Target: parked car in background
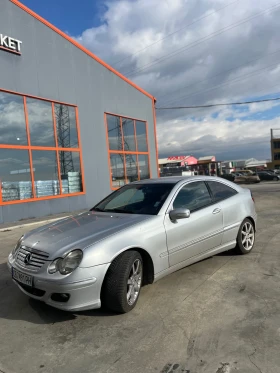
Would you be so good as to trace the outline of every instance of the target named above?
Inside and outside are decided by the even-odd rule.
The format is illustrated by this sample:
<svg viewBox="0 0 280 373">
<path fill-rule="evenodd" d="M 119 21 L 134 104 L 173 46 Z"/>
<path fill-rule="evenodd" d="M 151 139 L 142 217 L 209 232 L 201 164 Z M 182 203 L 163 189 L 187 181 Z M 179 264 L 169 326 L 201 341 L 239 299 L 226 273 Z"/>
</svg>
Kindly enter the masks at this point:
<svg viewBox="0 0 280 373">
<path fill-rule="evenodd" d="M 244 174 L 248 174 L 252 175 L 256 173 L 255 172 L 251 170 L 245 169 L 247 170 L 242 170 L 238 171 L 239 173 Z"/>
<path fill-rule="evenodd" d="M 253 183 L 259 183 L 260 181 L 260 177 L 252 172 L 246 172 L 240 171 L 238 174 L 237 172 L 235 178 L 234 182 L 237 183 L 244 183 L 248 184 Z"/>
<path fill-rule="evenodd" d="M 222 174 L 220 177 L 224 179 L 228 180 L 232 182 L 234 182 L 235 178 L 235 174 L 231 173 L 229 174 Z"/>
<path fill-rule="evenodd" d="M 260 180 L 269 181 L 278 181 L 280 180 L 280 176 L 276 174 L 266 171 L 257 171 L 257 174 L 260 179 Z"/>
<path fill-rule="evenodd" d="M 198 176 L 186 177 L 181 176 L 144 180 L 126 185 L 111 194 L 87 212 L 52 223 L 29 232 L 20 238 L 8 258 L 8 265 L 12 278 L 22 292 L 31 297 L 63 310 L 74 311 L 99 308 L 101 304 L 114 311 L 124 313 L 134 309 L 142 286 L 156 281 L 188 265 L 219 253 L 236 248 L 240 254 L 249 254 L 254 247 L 257 216 L 253 198 L 250 191 L 228 181 L 217 177 Z"/>
<path fill-rule="evenodd" d="M 280 170 L 274 169 L 276 170 L 270 169 L 266 169 L 268 170 L 264 170 L 273 174 L 280 175 Z"/>
</svg>

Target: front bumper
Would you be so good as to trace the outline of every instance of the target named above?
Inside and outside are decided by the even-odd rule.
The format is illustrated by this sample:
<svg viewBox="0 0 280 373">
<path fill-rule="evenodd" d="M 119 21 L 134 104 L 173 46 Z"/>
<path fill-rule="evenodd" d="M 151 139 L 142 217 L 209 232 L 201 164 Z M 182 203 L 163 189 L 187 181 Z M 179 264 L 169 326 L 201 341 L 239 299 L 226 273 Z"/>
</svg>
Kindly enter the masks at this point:
<svg viewBox="0 0 280 373">
<path fill-rule="evenodd" d="M 101 302 L 100 297 L 103 280 L 110 264 L 105 264 L 87 268 L 82 268 L 78 267 L 74 272 L 76 272 L 74 277 L 69 276 L 69 277 L 58 280 L 51 279 L 52 275 L 47 274 L 31 273 L 17 264 L 10 255 L 8 259 L 8 267 L 12 276 L 12 267 L 25 274 L 32 275 L 34 279 L 33 288 L 29 288 L 14 280 L 14 283 L 18 286 L 21 291 L 30 297 L 41 301 L 56 308 L 67 311 L 80 311 L 92 309 L 96 309 L 101 307 Z M 55 301 L 51 298 L 53 294 L 65 294 L 69 294 L 70 298 L 67 302 Z"/>
</svg>

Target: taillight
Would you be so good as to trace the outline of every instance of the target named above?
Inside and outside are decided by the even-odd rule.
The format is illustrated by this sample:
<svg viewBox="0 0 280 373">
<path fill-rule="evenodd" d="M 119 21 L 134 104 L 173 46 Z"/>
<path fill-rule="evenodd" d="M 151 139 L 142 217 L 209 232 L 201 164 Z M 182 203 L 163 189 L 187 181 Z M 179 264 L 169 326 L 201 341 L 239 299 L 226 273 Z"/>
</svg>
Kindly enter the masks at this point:
<svg viewBox="0 0 280 373">
<path fill-rule="evenodd" d="M 252 192 L 251 193 L 251 197 L 253 201 L 254 202 L 255 202 Z"/>
</svg>

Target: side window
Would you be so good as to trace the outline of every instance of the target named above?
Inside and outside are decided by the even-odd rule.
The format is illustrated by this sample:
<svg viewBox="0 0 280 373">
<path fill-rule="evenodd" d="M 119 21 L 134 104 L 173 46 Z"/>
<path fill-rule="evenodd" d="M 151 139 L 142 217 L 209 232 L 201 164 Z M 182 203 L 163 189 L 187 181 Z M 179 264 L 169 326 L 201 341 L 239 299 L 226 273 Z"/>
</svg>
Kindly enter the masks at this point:
<svg viewBox="0 0 280 373">
<path fill-rule="evenodd" d="M 187 184 L 180 190 L 173 203 L 173 209 L 181 208 L 185 208 L 190 210 L 191 212 L 211 204 L 212 201 L 208 190 L 204 182 L 200 181 L 199 182 L 195 182 Z"/>
<path fill-rule="evenodd" d="M 213 196 L 214 201 L 217 202 L 231 197 L 237 194 L 237 191 L 230 187 L 222 183 L 221 183 L 214 181 L 211 181 L 207 182 L 208 185 L 209 186 Z"/>
</svg>

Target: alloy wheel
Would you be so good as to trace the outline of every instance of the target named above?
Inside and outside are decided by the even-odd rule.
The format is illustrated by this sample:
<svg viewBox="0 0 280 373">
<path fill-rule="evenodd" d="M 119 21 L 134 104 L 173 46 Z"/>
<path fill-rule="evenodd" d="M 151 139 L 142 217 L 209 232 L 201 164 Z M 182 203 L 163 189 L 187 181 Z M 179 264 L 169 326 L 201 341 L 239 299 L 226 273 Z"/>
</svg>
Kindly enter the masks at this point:
<svg viewBox="0 0 280 373">
<path fill-rule="evenodd" d="M 242 243 L 243 247 L 246 251 L 250 251 L 252 248 L 254 244 L 255 236 L 254 228 L 252 224 L 248 221 L 243 225 L 241 233 L 242 238 Z"/>
<path fill-rule="evenodd" d="M 127 283 L 127 301 L 130 306 L 132 306 L 136 301 L 139 295 L 139 293 L 141 288 L 142 280 L 142 263 L 140 259 L 136 259 L 133 263 L 130 272 L 129 277 Z"/>
</svg>

